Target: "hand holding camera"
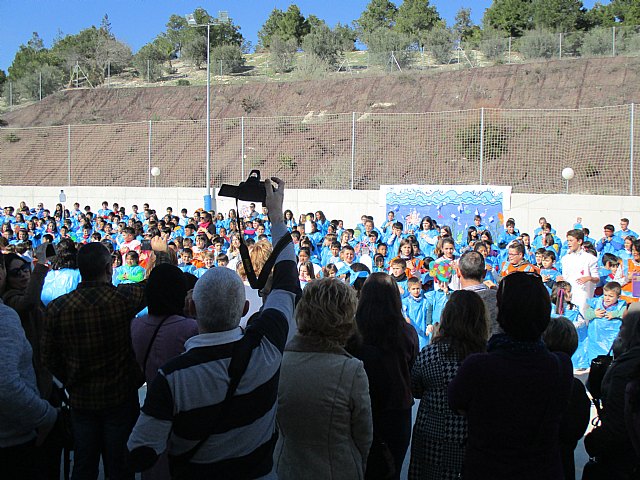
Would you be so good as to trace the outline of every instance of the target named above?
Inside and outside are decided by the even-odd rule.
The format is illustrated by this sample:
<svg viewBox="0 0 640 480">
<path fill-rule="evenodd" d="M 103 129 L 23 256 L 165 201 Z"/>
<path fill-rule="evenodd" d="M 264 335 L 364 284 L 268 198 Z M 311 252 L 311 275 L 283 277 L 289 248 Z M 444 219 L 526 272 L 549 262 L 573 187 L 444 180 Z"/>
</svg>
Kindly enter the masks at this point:
<svg viewBox="0 0 640 480">
<path fill-rule="evenodd" d="M 272 177 L 269 179 L 265 180 L 265 186 L 266 192 L 265 205 L 268 209 L 270 215 L 270 219 L 273 224 L 278 223 L 283 223 L 284 221 L 283 207 L 284 189 L 285 182 L 277 177 Z"/>
</svg>

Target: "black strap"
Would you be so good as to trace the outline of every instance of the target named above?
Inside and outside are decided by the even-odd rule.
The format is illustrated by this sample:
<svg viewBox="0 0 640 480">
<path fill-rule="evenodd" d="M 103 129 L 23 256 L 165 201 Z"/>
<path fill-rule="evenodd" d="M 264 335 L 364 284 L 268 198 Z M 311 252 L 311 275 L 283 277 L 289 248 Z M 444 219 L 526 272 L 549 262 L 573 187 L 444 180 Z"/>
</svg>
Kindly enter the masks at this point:
<svg viewBox="0 0 640 480">
<path fill-rule="evenodd" d="M 143 364 L 143 373 L 146 379 L 146 368 L 151 349 L 158 333 L 160 328 L 163 324 L 171 315 L 167 315 L 160 321 L 155 330 L 148 345 L 144 359 Z"/>
<path fill-rule="evenodd" d="M 226 412 L 230 404 L 231 399 L 235 393 L 242 377 L 246 371 L 253 351 L 262 340 L 264 334 L 256 329 L 248 328 L 242 339 L 234 344 L 232 355 L 228 369 L 230 380 L 228 391 L 221 405 L 220 411 L 219 415 L 215 418 L 216 421 L 226 417 Z M 189 450 L 179 455 L 173 456 L 173 461 L 183 465 L 187 464 L 196 454 L 208 439 L 209 435 L 202 439 L 193 447 Z"/>
<path fill-rule="evenodd" d="M 244 240 L 244 222 L 239 215 L 240 229 L 239 235 L 240 245 L 239 250 L 244 269 L 248 282 L 253 289 L 262 290 L 266 284 L 269 276 L 279 255 L 292 240 L 290 233 L 288 232 L 283 236 L 273 248 L 273 251 L 265 263 L 258 277 L 256 277 L 254 269 L 250 259 L 249 250 Z M 236 197 L 236 208 L 239 212 L 238 201 Z"/>
</svg>

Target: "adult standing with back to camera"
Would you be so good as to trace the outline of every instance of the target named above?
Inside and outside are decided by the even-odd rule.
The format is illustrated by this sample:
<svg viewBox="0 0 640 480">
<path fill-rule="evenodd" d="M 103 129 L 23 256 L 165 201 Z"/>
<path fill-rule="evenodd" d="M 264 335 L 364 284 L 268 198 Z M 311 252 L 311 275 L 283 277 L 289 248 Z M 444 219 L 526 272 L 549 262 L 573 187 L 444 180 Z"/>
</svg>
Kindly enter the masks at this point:
<svg viewBox="0 0 640 480">
<path fill-rule="evenodd" d="M 414 402 L 411 390 L 410 372 L 419 350 L 418 336 L 414 328 L 405 321 L 402 312 L 402 305 L 397 284 L 392 276 L 379 272 L 371 275 L 365 282 L 362 288 L 356 313 L 356 321 L 360 337 L 352 341 L 349 349 L 355 356 L 363 361 L 369 382 L 374 435 L 365 478 L 378 478 L 382 454 L 385 444 L 393 458 L 395 473 L 393 478 L 399 479 L 402 466 L 409 444 L 411 433 L 411 408 Z"/>
<path fill-rule="evenodd" d="M 559 442 L 559 429 L 563 414 L 568 406 L 573 378 L 570 358 L 565 353 L 550 353 L 540 337 L 550 322 L 551 305 L 549 295 L 539 275 L 515 272 L 502 279 L 497 293 L 498 315 L 497 320 L 504 333 L 493 335 L 488 344 L 487 352 L 469 355 L 448 387 L 449 404 L 453 409 L 466 415 L 468 423 L 468 437 L 462 475 L 465 479 L 502 480 L 513 479 L 526 480 L 561 479 L 563 475 Z"/>
</svg>

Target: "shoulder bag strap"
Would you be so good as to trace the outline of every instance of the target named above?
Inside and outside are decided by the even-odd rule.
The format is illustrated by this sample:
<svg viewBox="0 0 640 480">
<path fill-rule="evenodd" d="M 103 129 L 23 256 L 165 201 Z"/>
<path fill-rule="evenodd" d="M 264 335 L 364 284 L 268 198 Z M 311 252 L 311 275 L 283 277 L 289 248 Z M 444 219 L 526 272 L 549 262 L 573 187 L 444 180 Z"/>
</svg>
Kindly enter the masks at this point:
<svg viewBox="0 0 640 480">
<path fill-rule="evenodd" d="M 234 394 L 248 366 L 253 350 L 261 341 L 264 335 L 262 332 L 249 328 L 242 340 L 238 341 L 234 346 L 232 355 L 228 369 L 230 380 L 228 391 L 221 405 L 221 410 L 215 421 L 226 417 L 226 411 L 230 405 L 230 401 Z M 184 465 L 190 461 L 209 438 L 209 434 L 188 451 L 174 457 L 176 461 Z"/>
<path fill-rule="evenodd" d="M 146 379 L 146 368 L 151 349 L 158 333 L 160 328 L 164 323 L 171 315 L 167 315 L 160 321 L 155 330 L 148 345 L 145 355 L 143 363 L 143 373 Z"/>
</svg>

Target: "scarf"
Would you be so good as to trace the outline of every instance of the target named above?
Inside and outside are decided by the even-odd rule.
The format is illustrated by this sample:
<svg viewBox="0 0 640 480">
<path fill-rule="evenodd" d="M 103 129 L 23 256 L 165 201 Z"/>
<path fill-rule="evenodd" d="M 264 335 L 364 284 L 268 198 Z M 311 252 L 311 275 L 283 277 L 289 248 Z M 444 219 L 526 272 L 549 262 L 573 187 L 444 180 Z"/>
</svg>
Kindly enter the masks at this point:
<svg viewBox="0 0 640 480">
<path fill-rule="evenodd" d="M 533 341 L 524 341 L 516 340 L 504 333 L 492 335 L 489 341 L 487 351 L 490 352 L 503 352 L 519 354 L 536 354 L 545 351 L 546 347 L 541 338 Z"/>
</svg>

